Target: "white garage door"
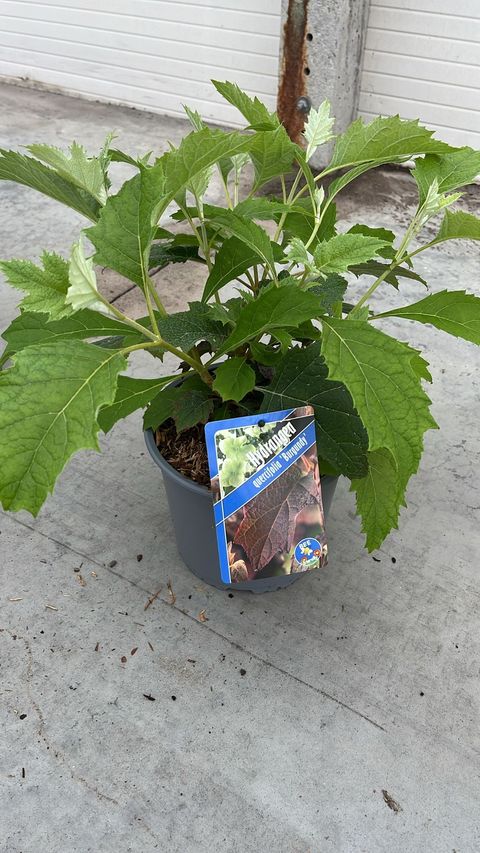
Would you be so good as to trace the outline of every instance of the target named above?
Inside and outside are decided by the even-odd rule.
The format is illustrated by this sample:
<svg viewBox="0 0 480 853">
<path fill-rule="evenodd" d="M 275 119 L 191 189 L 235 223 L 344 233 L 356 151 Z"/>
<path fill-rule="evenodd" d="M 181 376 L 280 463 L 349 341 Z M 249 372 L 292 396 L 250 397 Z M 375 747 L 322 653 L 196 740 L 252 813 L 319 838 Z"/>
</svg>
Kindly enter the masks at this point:
<svg viewBox="0 0 480 853">
<path fill-rule="evenodd" d="M 61 88 L 73 94 L 173 115 L 183 115 L 181 104 L 186 103 L 211 121 L 233 125 L 239 123 L 238 112 L 219 97 L 210 83 L 211 78 L 232 80 L 251 94 L 257 94 L 274 110 L 278 81 L 278 64 L 281 0 L 129 0 L 9 0 L 0 0 L 0 76 L 26 78 Z"/>
<path fill-rule="evenodd" d="M 480 0 L 371 0 L 360 95 L 359 113 L 369 119 L 378 114 L 388 115 L 397 113 L 406 118 L 419 118 L 449 143 L 460 146 L 467 145 L 480 149 Z"/>
</svg>

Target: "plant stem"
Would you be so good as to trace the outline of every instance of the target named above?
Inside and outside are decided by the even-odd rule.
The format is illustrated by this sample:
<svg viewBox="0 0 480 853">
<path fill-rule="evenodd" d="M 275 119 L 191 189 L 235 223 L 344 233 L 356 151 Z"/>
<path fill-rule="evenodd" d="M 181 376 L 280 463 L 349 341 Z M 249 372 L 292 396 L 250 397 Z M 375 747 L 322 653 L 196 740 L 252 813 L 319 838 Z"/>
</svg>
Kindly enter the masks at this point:
<svg viewBox="0 0 480 853">
<path fill-rule="evenodd" d="M 159 312 L 163 317 L 167 317 L 167 312 L 160 297 L 157 292 L 155 285 L 151 278 L 149 276 L 149 280 L 151 283 L 151 292 Z"/>
<path fill-rule="evenodd" d="M 145 327 L 140 324 L 123 313 L 119 310 L 100 294 L 98 294 L 102 303 L 108 308 L 110 312 L 120 320 L 145 336 L 156 342 L 158 340 L 158 336 Z"/>
<path fill-rule="evenodd" d="M 415 230 L 416 222 L 416 215 L 410 224 L 392 261 L 385 271 L 377 278 L 360 299 L 351 313 L 351 316 L 368 301 L 371 296 L 390 273 L 405 260 L 411 256 L 406 253 L 405 250 L 412 237 Z M 412 254 L 418 253 L 418 251 Z"/>
<path fill-rule="evenodd" d="M 143 275 L 144 287 L 144 293 L 151 325 L 154 333 L 159 337 L 159 330 L 152 304 L 152 291 L 151 293 L 152 285 L 151 280 L 145 271 Z"/>
<path fill-rule="evenodd" d="M 227 205 L 229 209 L 233 209 L 233 203 L 229 191 L 227 181 L 225 180 L 219 165 L 217 164 L 220 177 L 224 189 Z"/>
<path fill-rule="evenodd" d="M 171 353 L 184 362 L 190 365 L 200 376 L 206 384 L 211 385 L 213 380 L 210 374 L 200 360 L 193 357 L 159 337 L 158 340 L 150 342 L 137 344 L 121 349 L 120 352 L 124 354 L 140 350 L 147 350 L 156 347 L 160 347 Z"/>
</svg>

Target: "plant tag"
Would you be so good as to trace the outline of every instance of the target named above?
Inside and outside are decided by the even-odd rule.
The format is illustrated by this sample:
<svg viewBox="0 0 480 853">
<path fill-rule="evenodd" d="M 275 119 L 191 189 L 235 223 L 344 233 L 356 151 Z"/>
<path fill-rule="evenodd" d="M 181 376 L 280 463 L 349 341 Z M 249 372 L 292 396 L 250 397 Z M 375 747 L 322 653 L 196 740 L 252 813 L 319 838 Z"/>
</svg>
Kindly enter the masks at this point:
<svg viewBox="0 0 480 853">
<path fill-rule="evenodd" d="M 221 578 L 224 583 L 237 583 L 305 571 L 323 566 L 327 563 L 327 549 L 315 434 L 314 414 L 311 406 L 207 423 L 205 427 Z"/>
</svg>

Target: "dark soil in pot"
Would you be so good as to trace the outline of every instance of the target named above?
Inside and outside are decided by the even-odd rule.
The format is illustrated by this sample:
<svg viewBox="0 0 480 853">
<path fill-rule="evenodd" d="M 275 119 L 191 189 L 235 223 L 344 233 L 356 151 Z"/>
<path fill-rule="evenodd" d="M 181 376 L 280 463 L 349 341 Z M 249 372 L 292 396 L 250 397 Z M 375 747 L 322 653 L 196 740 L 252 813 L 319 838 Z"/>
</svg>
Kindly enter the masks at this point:
<svg viewBox="0 0 480 853">
<path fill-rule="evenodd" d="M 258 575 L 255 579 L 228 584 L 221 582 L 214 523 L 212 494 L 209 487 L 210 481 L 203 425 L 198 425 L 177 435 L 173 421 L 167 423 L 154 434 L 152 430 L 145 431 L 145 440 L 150 454 L 162 473 L 173 525 L 178 550 L 187 567 L 199 578 L 210 585 L 223 589 L 245 590 L 257 593 L 273 591 L 288 586 L 303 577 L 305 573 L 280 575 L 265 577 Z M 338 479 L 337 477 L 322 477 L 322 492 L 325 518 L 327 518 Z"/>
</svg>

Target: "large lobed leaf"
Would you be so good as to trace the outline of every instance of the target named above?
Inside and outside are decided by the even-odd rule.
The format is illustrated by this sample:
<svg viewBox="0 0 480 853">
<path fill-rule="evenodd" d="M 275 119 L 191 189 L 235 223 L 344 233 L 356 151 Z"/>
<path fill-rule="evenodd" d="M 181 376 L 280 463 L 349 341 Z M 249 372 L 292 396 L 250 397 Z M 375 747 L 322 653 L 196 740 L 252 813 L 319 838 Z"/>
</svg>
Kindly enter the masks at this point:
<svg viewBox="0 0 480 853">
<path fill-rule="evenodd" d="M 290 171 L 298 148 L 290 139 L 284 127 L 281 125 L 273 131 L 256 133 L 248 150 L 254 166 L 255 176 L 253 191 L 257 190 L 270 180 Z"/>
<path fill-rule="evenodd" d="M 430 400 L 422 389 L 420 378 L 412 362 L 418 354 L 409 347 L 377 330 L 367 322 L 359 320 L 353 321 L 322 318 L 323 331 L 322 352 L 328 365 L 330 377 L 345 383 L 368 434 L 370 451 L 387 451 L 391 454 L 395 468 L 395 482 L 391 484 L 395 509 L 392 515 L 392 501 L 385 507 L 379 492 L 374 514 L 371 507 L 372 490 L 357 489 L 357 506 L 363 520 L 363 528 L 367 535 L 369 550 L 379 546 L 391 528 L 393 515 L 396 523 L 400 506 L 404 503 L 405 490 L 410 476 L 417 471 L 423 448 L 423 436 L 426 430 L 437 427 L 429 411 Z M 378 525 L 373 529 L 371 520 L 375 516 Z"/>
<path fill-rule="evenodd" d="M 165 174 L 165 197 L 162 202 L 161 213 L 165 210 L 168 204 L 180 190 L 190 184 L 194 178 L 216 163 L 224 158 L 248 151 L 252 141 L 253 137 L 234 131 L 229 133 L 219 130 L 214 130 L 206 127 L 198 131 L 193 132 L 184 137 L 178 148 L 168 152 L 159 160 L 159 165 L 163 166 Z"/>
<path fill-rule="evenodd" d="M 225 285 L 242 275 L 254 265 L 262 261 L 258 251 L 246 244 L 237 237 L 230 237 L 223 242 L 215 257 L 215 262 L 206 281 L 202 297 L 202 301 L 206 302 Z"/>
<path fill-rule="evenodd" d="M 86 232 L 96 249 L 95 262 L 116 271 L 143 288 L 148 275 L 150 247 L 154 238 L 160 209 L 165 191 L 165 179 L 163 166 L 160 162 L 157 166 L 149 168 L 141 167 L 138 174 L 124 184 L 118 194 L 110 196 L 101 213 L 98 223 Z"/>
<path fill-rule="evenodd" d="M 415 155 L 430 153 L 441 154 L 454 150 L 449 145 L 433 138 L 433 131 L 421 126 L 417 120 L 402 120 L 399 116 L 379 117 L 366 125 L 360 117 L 353 122 L 344 133 L 337 137 L 334 152 L 329 169 L 337 169 L 373 161 L 380 163 L 397 162 Z"/>
<path fill-rule="evenodd" d="M 147 407 L 165 385 L 175 380 L 176 376 L 163 376 L 150 379 L 137 378 L 119 375 L 115 398 L 112 404 L 104 407 L 100 411 L 98 417 L 99 426 L 104 432 L 108 432 L 116 422 L 126 417 L 138 409 Z"/>
<path fill-rule="evenodd" d="M 14 319 L 8 328 L 3 332 L 2 337 L 7 341 L 9 353 L 13 353 L 30 346 L 34 346 L 45 342 L 52 343 L 62 340 L 81 340 L 113 335 L 128 337 L 135 335 L 131 327 L 118 320 L 88 309 L 84 309 L 69 317 L 51 321 L 46 314 L 24 312 Z M 140 341 L 141 336 L 137 335 Z"/>
<path fill-rule="evenodd" d="M 266 332 L 281 328 L 296 327 L 305 321 L 317 317 L 321 312 L 321 301 L 318 296 L 307 291 L 300 291 L 294 278 L 284 281 L 279 287 L 273 287 L 261 292 L 257 298 L 247 303 L 240 314 L 235 328 L 222 346 L 222 353 L 230 351 L 235 349 L 246 341 L 252 340 Z"/>
<path fill-rule="evenodd" d="M 227 81 L 223 82 L 215 80 L 211 81 L 219 93 L 230 103 L 237 108 L 247 121 L 253 127 L 267 127 L 273 130 L 279 125 L 279 120 L 275 113 L 270 113 L 265 105 L 255 96 L 253 99 L 241 90 L 238 85 Z"/>
<path fill-rule="evenodd" d="M 254 388 L 256 380 L 255 372 L 247 363 L 245 358 L 241 357 L 233 357 L 222 362 L 216 370 L 213 385 L 213 389 L 221 396 L 223 401 L 233 400 L 237 402 L 241 401 Z"/>
<path fill-rule="evenodd" d="M 368 471 L 365 477 L 352 480 L 351 490 L 356 492 L 357 512 L 362 516 L 362 528 L 366 536 L 366 546 L 370 552 L 378 547 L 391 530 L 398 527 L 399 504 L 398 493 L 398 476 L 395 461 L 390 451 L 385 448 L 380 448 L 368 453 Z M 403 499 L 400 505 L 404 505 Z"/>
<path fill-rule="evenodd" d="M 316 268 L 326 273 L 338 273 L 347 271 L 351 267 L 368 261 L 381 252 L 384 247 L 390 245 L 386 240 L 355 233 L 337 234 L 327 241 L 319 243 L 314 253 L 314 260 Z"/>
<path fill-rule="evenodd" d="M 238 215 L 234 210 L 225 210 L 221 208 L 209 208 L 207 212 L 208 214 L 208 220 L 217 226 L 221 226 L 228 234 L 235 237 L 246 245 L 253 252 L 258 256 L 258 260 L 266 264 L 273 275 L 275 272 L 275 265 L 274 246 L 267 233 L 258 225 L 246 217 Z"/>
<path fill-rule="evenodd" d="M 10 180 L 36 190 L 72 208 L 94 222 L 97 220 L 101 206 L 96 198 L 39 161 L 17 152 L 0 149 L 0 180 Z"/>
<path fill-rule="evenodd" d="M 217 319 L 210 306 L 200 302 L 190 302 L 189 310 L 175 313 L 163 318 L 158 318 L 158 325 L 161 336 L 164 340 L 186 352 L 199 342 L 205 340 L 216 347 L 225 337 L 224 327 L 221 321 Z"/>
<path fill-rule="evenodd" d="M 0 268 L 5 275 L 10 285 L 27 293 L 21 303 L 21 308 L 26 311 L 48 313 L 53 320 L 71 314 L 72 310 L 66 303 L 66 296 L 69 285 L 69 263 L 58 255 L 44 251 L 42 255 L 42 262 L 43 268 L 28 260 L 14 259 L 0 262 Z"/>
<path fill-rule="evenodd" d="M 376 315 L 375 319 L 390 317 L 398 317 L 432 325 L 436 328 L 474 343 L 480 346 L 480 298 L 462 291 L 448 291 L 444 290 L 426 297 L 418 302 Z"/>
<path fill-rule="evenodd" d="M 461 239 L 480 240 L 480 219 L 469 213 L 462 211 L 454 211 L 446 210 L 441 226 L 434 242 L 438 243 L 453 239 Z"/>
<path fill-rule="evenodd" d="M 126 360 L 122 355 L 79 341 L 64 341 L 55 343 L 29 347 L 17 354 L 13 367 L 0 374 L 0 499 L 5 509 L 16 510 L 25 509 L 36 515 L 70 456 L 82 448 L 98 449 L 98 412 L 102 406 L 112 404 L 115 397 L 118 373 L 126 367 Z"/>
<path fill-rule="evenodd" d="M 207 421 L 214 407 L 214 395 L 210 387 L 203 382 L 198 375 L 191 375 L 176 385 L 171 385 L 161 390 L 151 402 L 144 416 L 144 429 L 155 429 L 170 418 L 174 418 L 177 433 Z"/>
<path fill-rule="evenodd" d="M 343 383 L 328 377 L 328 369 L 320 352 L 320 344 L 315 343 L 305 348 L 291 348 L 276 365 L 273 379 L 266 388 L 262 389 L 263 397 L 262 411 L 266 411 L 310 405 L 314 408 L 317 439 L 317 448 L 320 458 L 328 462 L 334 471 L 350 477 L 363 477 L 367 471 L 367 462 L 366 455 L 368 444 L 367 435 L 360 418 L 354 408 L 350 394 Z"/>
<path fill-rule="evenodd" d="M 465 147 L 442 155 L 430 154 L 416 161 L 415 167 L 412 173 L 417 183 L 419 190 L 419 200 L 421 205 L 425 200 L 430 187 L 436 179 L 439 193 L 450 192 L 471 183 L 480 173 L 480 151 Z"/>
<path fill-rule="evenodd" d="M 105 203 L 107 195 L 105 185 L 105 177 L 100 159 L 95 157 L 89 157 L 83 147 L 74 141 L 70 147 L 70 157 L 57 147 L 44 144 L 34 144 L 26 147 L 38 159 L 55 169 L 58 174 L 81 189 L 86 191 L 91 195 L 101 204 Z"/>
</svg>

